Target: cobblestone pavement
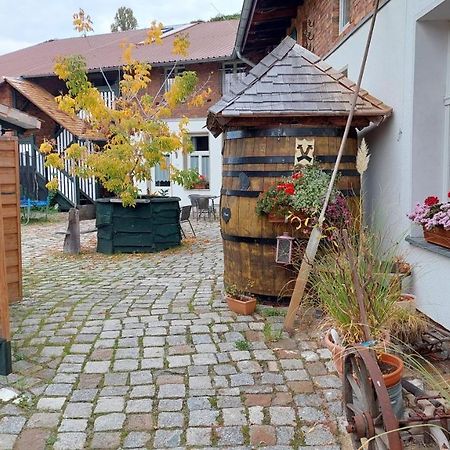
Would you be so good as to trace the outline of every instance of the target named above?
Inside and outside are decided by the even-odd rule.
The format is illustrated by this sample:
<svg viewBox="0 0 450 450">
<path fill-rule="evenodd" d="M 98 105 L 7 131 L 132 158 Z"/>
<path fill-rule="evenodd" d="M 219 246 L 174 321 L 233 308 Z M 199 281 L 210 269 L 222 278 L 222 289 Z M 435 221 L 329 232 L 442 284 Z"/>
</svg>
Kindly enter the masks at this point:
<svg viewBox="0 0 450 450">
<path fill-rule="evenodd" d="M 199 235 L 197 240 L 189 239 L 181 248 L 159 254 L 106 256 L 95 254 L 93 235 L 83 235 L 84 253 L 73 258 L 61 254 L 62 236 L 54 233 L 64 228 L 64 222 L 23 227 L 24 301 L 12 307 L 14 374 L 0 379 L 0 449 L 64 449 L 101 448 L 114 449 L 211 448 L 248 449 L 252 448 L 333 450 L 341 448 L 341 428 L 340 381 L 333 371 L 327 350 L 321 347 L 318 331 L 297 333 L 292 339 L 280 331 L 283 318 L 268 308 L 261 308 L 253 317 L 235 316 L 223 300 L 223 266 L 218 223 L 194 223 Z"/>
</svg>

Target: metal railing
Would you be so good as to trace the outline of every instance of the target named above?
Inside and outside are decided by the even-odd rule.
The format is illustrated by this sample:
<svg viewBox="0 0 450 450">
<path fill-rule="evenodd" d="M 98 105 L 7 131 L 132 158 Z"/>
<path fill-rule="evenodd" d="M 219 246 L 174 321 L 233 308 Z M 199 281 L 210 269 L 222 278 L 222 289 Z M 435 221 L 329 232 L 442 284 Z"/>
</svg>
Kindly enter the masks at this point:
<svg viewBox="0 0 450 450">
<path fill-rule="evenodd" d="M 63 170 L 52 167 L 45 167 L 45 157 L 33 143 L 19 143 L 19 158 L 21 167 L 30 167 L 37 173 L 43 177 L 46 182 L 56 178 L 58 181 L 58 190 L 63 197 L 74 206 L 79 204 L 81 194 L 89 200 L 93 202 L 97 199 L 97 184 L 95 178 L 81 179 L 72 175 L 72 166 L 70 161 L 65 161 Z M 87 146 L 89 153 L 94 150 L 93 144 L 88 141 L 78 141 L 69 131 L 62 129 L 56 138 L 56 150 L 60 155 L 64 153 L 68 146 L 77 141 L 82 145 Z"/>
</svg>

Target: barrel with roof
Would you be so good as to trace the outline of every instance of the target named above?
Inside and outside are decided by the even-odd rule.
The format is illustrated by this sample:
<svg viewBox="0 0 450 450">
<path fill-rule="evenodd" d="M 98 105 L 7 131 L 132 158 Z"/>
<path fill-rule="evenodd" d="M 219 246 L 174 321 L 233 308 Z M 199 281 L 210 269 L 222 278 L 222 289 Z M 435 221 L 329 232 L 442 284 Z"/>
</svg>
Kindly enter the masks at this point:
<svg viewBox="0 0 450 450">
<path fill-rule="evenodd" d="M 293 268 L 275 264 L 276 238 L 285 231 L 296 237 L 296 230 L 286 224 L 274 224 L 256 214 L 256 203 L 260 193 L 267 189 L 275 180 L 292 174 L 296 155 L 299 147 L 304 141 L 314 149 L 306 156 L 320 164 L 324 170 L 331 170 L 334 165 L 349 112 L 355 84 L 333 69 L 318 57 L 300 46 L 288 36 L 282 43 L 257 64 L 241 82 L 232 86 L 231 93 L 225 96 L 209 110 L 207 126 L 215 136 L 225 133 L 223 156 L 223 183 L 221 195 L 221 227 L 224 251 L 224 276 L 225 284 L 248 290 L 261 297 L 291 296 L 295 274 Z M 359 178 L 356 171 L 357 129 L 361 129 L 373 122 L 380 122 L 391 114 L 391 108 L 362 90 L 359 97 L 350 135 L 340 169 L 339 189 L 348 196 L 359 195 Z"/>
</svg>

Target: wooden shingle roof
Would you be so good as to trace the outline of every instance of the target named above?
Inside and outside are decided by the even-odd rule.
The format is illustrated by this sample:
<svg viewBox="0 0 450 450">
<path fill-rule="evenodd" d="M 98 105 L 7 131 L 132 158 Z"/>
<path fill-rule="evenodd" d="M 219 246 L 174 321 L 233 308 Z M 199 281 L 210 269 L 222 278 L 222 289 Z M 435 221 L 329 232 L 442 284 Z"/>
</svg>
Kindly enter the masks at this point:
<svg viewBox="0 0 450 450">
<path fill-rule="evenodd" d="M 71 116 L 60 110 L 56 102 L 55 97 L 42 87 L 32 82 L 19 78 L 4 77 L 3 81 L 7 83 L 25 97 L 33 104 L 51 118 L 62 127 L 66 129 L 75 136 L 82 139 L 95 140 L 103 140 L 98 134 L 89 129 L 88 124 L 77 116 Z"/>
<path fill-rule="evenodd" d="M 315 117 L 348 116 L 356 84 L 345 77 L 315 55 L 299 45 L 291 37 L 286 37 L 277 47 L 257 64 L 243 80 L 231 86 L 231 92 L 209 109 L 208 127 L 216 136 L 223 130 L 223 126 L 234 118 L 255 117 Z M 354 117 L 362 117 L 372 120 L 390 115 L 393 109 L 361 89 Z"/>
</svg>

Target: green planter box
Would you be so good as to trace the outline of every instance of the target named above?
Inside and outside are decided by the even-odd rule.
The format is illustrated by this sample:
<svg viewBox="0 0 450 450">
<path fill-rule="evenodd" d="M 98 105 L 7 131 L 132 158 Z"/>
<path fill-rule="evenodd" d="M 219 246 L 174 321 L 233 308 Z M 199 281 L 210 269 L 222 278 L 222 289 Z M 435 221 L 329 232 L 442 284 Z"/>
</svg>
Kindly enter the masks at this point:
<svg viewBox="0 0 450 450">
<path fill-rule="evenodd" d="M 96 225 L 98 233 L 97 251 L 104 254 L 125 253 L 143 253 L 156 252 L 179 246 L 181 242 L 180 209 L 178 197 L 145 197 L 138 199 L 135 207 L 123 207 L 121 201 L 117 199 L 99 199 L 96 203 Z"/>
</svg>

